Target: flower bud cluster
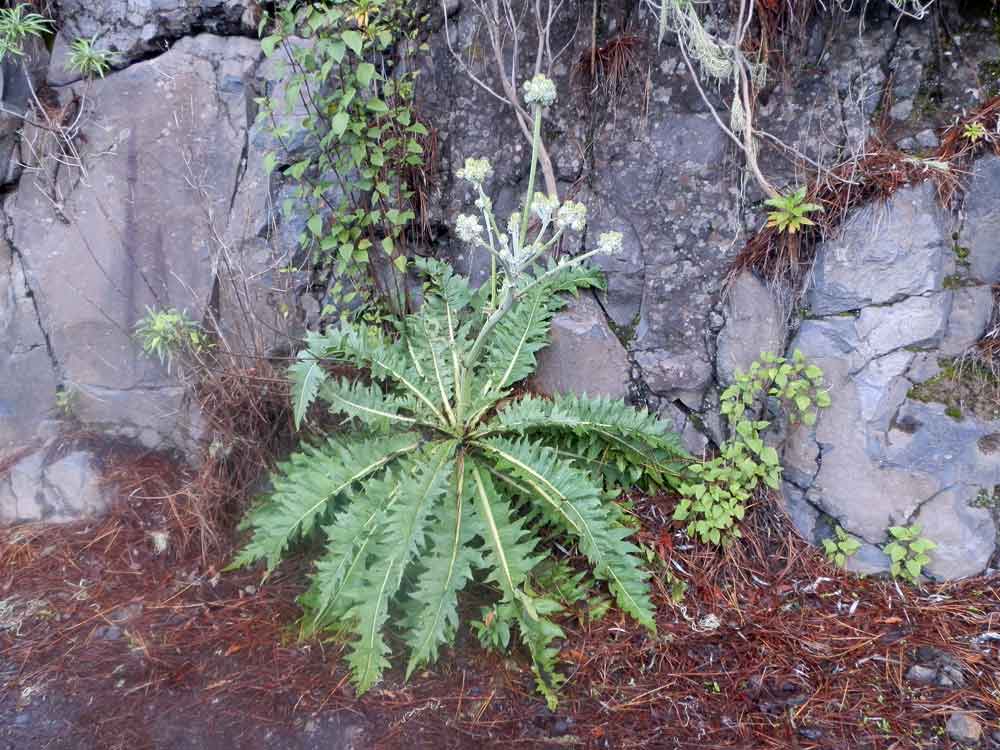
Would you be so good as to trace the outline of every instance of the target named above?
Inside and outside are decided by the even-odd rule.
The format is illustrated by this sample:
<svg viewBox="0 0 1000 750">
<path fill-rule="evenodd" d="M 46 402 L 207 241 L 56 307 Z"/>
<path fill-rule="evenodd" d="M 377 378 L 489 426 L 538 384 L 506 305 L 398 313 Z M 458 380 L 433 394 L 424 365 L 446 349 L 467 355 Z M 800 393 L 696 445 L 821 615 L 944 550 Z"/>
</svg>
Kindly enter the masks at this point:
<svg viewBox="0 0 1000 750">
<path fill-rule="evenodd" d="M 556 101 L 557 95 L 555 84 L 552 80 L 542 74 L 538 74 L 524 84 L 524 100 L 529 105 L 538 104 L 544 107 L 550 106 Z"/>
</svg>

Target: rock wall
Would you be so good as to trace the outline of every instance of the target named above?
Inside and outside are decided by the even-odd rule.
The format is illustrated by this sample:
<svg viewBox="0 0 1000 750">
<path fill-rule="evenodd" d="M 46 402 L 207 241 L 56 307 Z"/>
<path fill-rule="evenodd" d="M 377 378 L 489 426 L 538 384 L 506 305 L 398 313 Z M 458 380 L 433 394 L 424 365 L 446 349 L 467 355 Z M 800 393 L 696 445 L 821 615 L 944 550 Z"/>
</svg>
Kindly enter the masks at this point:
<svg viewBox="0 0 1000 750">
<path fill-rule="evenodd" d="M 80 118 L 72 149 L 42 128 L 24 127 L 14 146 L 16 164 L 3 205 L 4 240 L 0 243 L 0 329 L 0 456 L 25 456 L 0 477 L 0 520 L 29 520 L 71 517 L 70 507 L 93 513 L 102 507 L 97 501 L 61 502 L 75 493 L 75 481 L 57 468 L 65 460 L 67 435 L 97 433 L 195 457 L 204 432 L 197 406 L 176 373 L 143 353 L 133 331 L 148 308 L 177 308 L 200 322 L 212 318 L 222 324 L 233 350 L 256 356 L 287 342 L 299 322 L 292 314 L 306 282 L 281 270 L 295 251 L 295 238 L 280 233 L 261 159 L 268 144 L 255 125 L 255 98 L 273 84 L 273 68 L 262 64 L 259 42 L 246 36 L 195 33 L 209 27 L 235 33 L 236 3 L 135 6 L 112 2 L 113 10 L 65 1 L 63 33 L 106 32 L 123 68 L 95 81 L 65 81 L 64 58 L 35 48 L 29 68 L 43 71 L 34 84 L 65 123 Z M 20 70 L 4 68 L 5 95 L 24 78 Z M 98 456 L 84 448 L 73 460 L 99 467 Z"/>
<path fill-rule="evenodd" d="M 673 39 L 657 45 L 654 17 L 625 0 L 603 3 L 598 43 L 626 33 L 632 60 L 619 88 L 594 87 L 577 64 L 589 56 L 591 2 L 568 0 L 550 43 L 563 51 L 553 72 L 561 97 L 543 125 L 561 191 L 589 204 L 591 224 L 576 252 L 589 249 L 603 230 L 623 231 L 626 252 L 603 263 L 608 292 L 582 299 L 558 318 L 535 387 L 625 395 L 670 419 L 695 453 L 726 437 L 716 410 L 719 391 L 762 352 L 801 349 L 826 370 L 834 403 L 813 428 L 784 435 L 785 503 L 802 534 L 816 541 L 837 523 L 866 542 L 854 564 L 861 570 L 886 569 L 880 550 L 889 524 L 919 522 L 939 545 L 930 573 L 953 578 L 983 571 L 995 553 L 996 524 L 991 510 L 974 501 L 997 486 L 998 424 L 993 418 L 948 416 L 946 406 L 914 397 L 914 390 L 982 336 L 995 311 L 990 286 L 1000 281 L 1000 160 L 990 157 L 976 163 L 961 212 L 944 212 L 928 185 L 901 189 L 888 204 L 859 210 L 821 248 L 807 289 L 780 289 L 746 273 L 726 289 L 723 281 L 743 241 L 759 228 L 761 196 L 694 85 Z M 27 72 L 72 116 L 82 107 L 79 169 L 55 161 L 44 134 L 0 119 L 0 175 L 7 181 L 0 279 L 0 456 L 26 455 L 0 478 L 0 509 L 7 520 L 59 516 L 61 491 L 49 477 L 67 452 L 52 449 L 69 428 L 94 431 L 194 454 L 203 429 L 175 374 L 142 356 L 131 332 L 148 304 L 186 309 L 196 320 L 215 315 L 254 352 L 290 343 L 303 324 L 313 324 L 326 292 L 311 279 L 276 271 L 294 258 L 301 220 L 284 220 L 273 208 L 287 193 L 278 176 L 264 177 L 260 159 L 273 144 L 256 116 L 255 96 L 281 88 L 273 61 L 264 61 L 252 36 L 260 6 L 250 0 L 61 2 L 59 33 L 51 54 L 36 48 Z M 783 66 L 761 91 L 758 125 L 812 159 L 826 163 L 862 149 L 877 120 L 887 137 L 918 157 L 937 144 L 937 129 L 990 94 L 1000 50 L 990 19 L 942 1 L 937 24 L 900 21 L 888 3 L 870 3 L 864 15 L 820 16 L 787 39 Z M 466 157 L 488 155 L 496 166 L 491 195 L 500 214 L 514 209 L 526 185 L 529 150 L 509 111 L 466 73 L 495 80 L 473 6 L 449 2 L 448 24 L 432 2 L 417 87 L 418 110 L 438 131 L 440 161 L 428 211 L 432 237 L 426 249 L 481 279 L 489 259 L 460 245 L 447 229 L 475 198 L 453 175 Z M 77 80 L 64 68 L 70 40 L 93 35 L 118 53 L 113 73 L 93 83 Z M 762 144 L 761 167 L 779 185 L 800 183 L 795 160 L 770 139 Z M 25 109 L 24 71 L 4 66 L 3 102 Z M 59 391 L 76 393 L 71 420 L 56 408 Z M 34 477 L 39 493 L 24 501 L 25 477 Z"/>
<path fill-rule="evenodd" d="M 954 236 L 981 235 L 980 217 L 967 215 L 964 223 L 940 210 L 931 183 L 898 191 L 886 205 L 866 208 L 853 216 L 839 237 L 820 246 L 803 319 L 789 349 L 799 349 L 825 370 L 832 402 L 811 430 L 801 427 L 788 437 L 785 495 L 798 528 L 809 538 L 828 532 L 830 518 L 866 543 L 850 564 L 867 573 L 887 569 L 888 561 L 878 548 L 886 542 L 889 526 L 919 523 L 938 547 L 927 570 L 938 578 L 956 578 L 984 571 L 995 550 L 997 528 L 989 508 L 975 506 L 978 497 L 1000 483 L 1000 457 L 995 448 L 1000 422 L 981 419 L 972 414 L 948 414 L 943 404 L 924 403 L 911 397 L 915 386 L 939 374 L 941 360 L 966 352 L 986 331 L 994 306 L 992 287 L 1000 277 L 977 275 L 979 248 L 960 266 Z M 976 165 L 973 185 L 992 179 L 1000 158 L 991 155 Z M 995 203 L 990 214 L 1000 211 L 1000 203 Z"/>
</svg>

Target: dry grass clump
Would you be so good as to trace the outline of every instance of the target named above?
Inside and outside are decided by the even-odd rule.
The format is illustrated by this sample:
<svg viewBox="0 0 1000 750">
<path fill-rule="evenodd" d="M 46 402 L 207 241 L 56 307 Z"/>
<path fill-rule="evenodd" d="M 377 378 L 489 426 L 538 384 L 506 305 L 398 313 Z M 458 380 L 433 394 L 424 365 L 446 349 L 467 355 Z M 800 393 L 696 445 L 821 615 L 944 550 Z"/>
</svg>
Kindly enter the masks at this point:
<svg viewBox="0 0 1000 750">
<path fill-rule="evenodd" d="M 935 183 L 942 206 L 952 205 L 961 187 L 961 176 L 975 155 L 989 149 L 1000 154 L 1000 95 L 942 132 L 940 147 L 927 159 L 909 156 L 875 136 L 866 145 L 862 152 L 820 174 L 808 183 L 805 200 L 823 207 L 823 212 L 809 215 L 817 223 L 792 236 L 767 225 L 750 237 L 734 261 L 729 276 L 730 280 L 745 270 L 754 270 L 765 279 L 790 282 L 794 289 L 810 270 L 818 242 L 835 234 L 850 212 L 866 204 L 887 200 L 899 188 L 929 179 Z M 969 139 L 966 128 L 975 123 L 983 125 L 986 135 L 976 140 Z"/>
</svg>

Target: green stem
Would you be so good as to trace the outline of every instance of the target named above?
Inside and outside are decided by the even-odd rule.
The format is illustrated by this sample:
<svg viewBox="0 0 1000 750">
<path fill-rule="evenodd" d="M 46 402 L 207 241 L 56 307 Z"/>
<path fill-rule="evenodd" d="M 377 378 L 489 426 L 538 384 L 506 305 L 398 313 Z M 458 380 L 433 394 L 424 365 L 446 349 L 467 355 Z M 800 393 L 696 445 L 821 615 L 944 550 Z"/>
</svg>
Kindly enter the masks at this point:
<svg viewBox="0 0 1000 750">
<path fill-rule="evenodd" d="M 491 253 L 490 258 L 491 265 L 490 272 L 490 283 L 491 287 L 490 298 L 490 304 L 491 308 L 494 308 L 496 304 L 496 257 L 495 253 Z"/>
<path fill-rule="evenodd" d="M 490 332 L 509 311 L 513 305 L 515 298 L 515 293 L 510 289 L 499 307 L 491 314 L 482 327 L 474 343 L 465 360 L 465 367 L 470 374 L 481 353 Z"/>
<path fill-rule="evenodd" d="M 538 155 L 541 138 L 542 105 L 534 104 L 534 117 L 531 159 L 527 192 L 524 204 L 519 241 L 522 247 L 526 241 L 530 218 L 538 160 Z"/>
</svg>

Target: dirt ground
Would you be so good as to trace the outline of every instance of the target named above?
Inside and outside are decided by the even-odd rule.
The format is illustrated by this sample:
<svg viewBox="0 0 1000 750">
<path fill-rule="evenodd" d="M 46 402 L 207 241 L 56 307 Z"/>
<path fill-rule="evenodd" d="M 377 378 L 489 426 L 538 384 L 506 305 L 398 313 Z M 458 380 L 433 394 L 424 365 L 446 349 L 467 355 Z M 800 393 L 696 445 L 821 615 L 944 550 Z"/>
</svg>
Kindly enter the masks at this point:
<svg viewBox="0 0 1000 750">
<path fill-rule="evenodd" d="M 566 612 L 561 658 L 567 679 L 557 711 L 551 713 L 535 693 L 523 654 L 503 656 L 483 652 L 466 629 L 438 663 L 405 683 L 398 671 L 361 699 L 354 695 L 336 641 L 298 641 L 294 624 L 306 564 L 293 561 L 262 586 L 259 571 L 224 572 L 236 535 L 216 546 L 202 544 L 183 495 L 164 491 L 164 461 L 139 461 L 128 470 L 136 477 L 119 506 L 99 521 L 59 526 L 22 526 L 0 531 L 0 748 L 21 750 L 316 749 L 537 747 L 542 748 L 818 748 L 873 749 L 1000 747 L 1000 685 L 1000 580 L 996 577 L 918 588 L 841 573 L 795 536 L 775 505 L 762 500 L 748 515 L 744 539 L 723 551 L 689 543 L 670 520 L 674 498 L 637 496 L 632 503 L 653 568 L 658 633 L 651 637 L 615 610 L 596 622 L 581 608 Z M 968 746 L 954 740 L 956 721 L 980 735 Z"/>
</svg>

